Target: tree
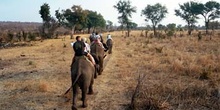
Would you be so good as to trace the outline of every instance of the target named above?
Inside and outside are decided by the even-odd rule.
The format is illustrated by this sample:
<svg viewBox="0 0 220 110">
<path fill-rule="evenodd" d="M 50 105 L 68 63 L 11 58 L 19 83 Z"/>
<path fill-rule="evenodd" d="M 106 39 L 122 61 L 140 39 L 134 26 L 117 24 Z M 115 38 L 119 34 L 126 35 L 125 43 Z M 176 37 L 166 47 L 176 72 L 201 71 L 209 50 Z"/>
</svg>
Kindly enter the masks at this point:
<svg viewBox="0 0 220 110">
<path fill-rule="evenodd" d="M 109 20 L 106 21 L 107 25 L 106 23 L 106 28 L 109 30 L 111 30 L 113 26 L 113 22 Z"/>
<path fill-rule="evenodd" d="M 211 21 L 213 22 L 209 22 L 208 26 L 209 24 L 209 26 L 212 30 L 217 29 L 219 29 L 220 23 L 217 21 Z"/>
<path fill-rule="evenodd" d="M 168 12 L 166 7 L 161 5 L 162 4 L 157 3 L 154 5 L 148 5 L 145 7 L 146 8 L 142 10 L 142 16 L 143 14 L 146 18 L 145 21 L 151 21 L 153 27 L 154 33 L 155 37 L 157 33 L 156 31 L 156 27 L 160 21 L 161 22 L 166 16 L 166 15 Z"/>
<path fill-rule="evenodd" d="M 129 23 L 129 28 L 132 29 L 136 29 L 138 25 L 136 23 L 132 22 Z"/>
<path fill-rule="evenodd" d="M 175 15 L 180 17 L 187 22 L 188 32 L 189 35 L 191 35 L 191 32 L 193 28 L 193 25 L 197 22 L 196 19 L 198 18 L 195 12 L 193 12 L 193 8 L 197 6 L 197 3 L 192 1 L 188 2 L 187 2 L 181 5 L 180 3 L 179 5 L 180 9 L 176 9 L 175 11 Z"/>
<path fill-rule="evenodd" d="M 128 18 L 132 18 L 132 13 L 136 13 L 136 7 L 131 6 L 131 2 L 128 0 L 129 1 L 124 1 L 120 0 L 117 4 L 113 6 L 116 10 L 117 8 L 118 13 L 121 14 L 118 18 L 119 22 L 120 23 L 121 23 L 122 28 L 125 26 L 127 30 L 128 36 L 129 38 L 130 34 L 130 26 L 129 26 L 131 22 L 132 21 Z"/>
<path fill-rule="evenodd" d="M 71 29 L 71 40 L 73 37 L 73 35 L 75 31 L 75 29 L 77 25 L 82 25 L 80 26 L 85 27 L 85 26 L 87 22 L 87 18 L 86 20 L 87 14 L 87 12 L 82 9 L 81 6 L 77 5 L 73 5 L 71 8 L 71 9 L 62 10 L 62 13 L 57 12 L 56 17 L 60 19 L 61 23 L 59 23 L 66 27 L 70 29 Z"/>
<path fill-rule="evenodd" d="M 59 13 L 59 9 L 57 10 L 55 10 L 55 14 L 56 18 L 58 21 L 59 26 L 65 25 L 63 24 L 65 19 L 64 15 L 60 12 Z"/>
<path fill-rule="evenodd" d="M 46 3 L 44 3 L 40 8 L 39 15 L 40 13 L 42 20 L 43 18 L 43 22 L 49 22 L 51 16 L 50 13 L 50 6 Z"/>
<path fill-rule="evenodd" d="M 50 6 L 46 3 L 44 3 L 40 8 L 39 14 L 40 14 L 43 21 L 42 32 L 44 38 L 46 35 L 45 36 L 46 32 L 45 34 L 45 29 L 48 28 L 48 24 L 50 20 L 51 17 L 50 12 Z"/>
<path fill-rule="evenodd" d="M 97 13 L 97 12 L 89 10 L 87 10 L 88 15 L 87 16 L 87 22 L 88 32 L 89 34 L 92 27 L 93 29 L 93 33 L 95 31 L 97 27 L 99 27 L 104 28 L 106 24 L 106 22 L 102 15 Z"/>
<path fill-rule="evenodd" d="M 175 31 L 176 29 L 176 24 L 175 23 L 171 23 L 167 25 L 167 28 L 171 31 Z"/>
<path fill-rule="evenodd" d="M 58 27 L 57 21 L 52 17 L 51 18 L 50 11 L 50 6 L 46 3 L 44 3 L 40 8 L 39 14 L 40 14 L 43 21 L 43 25 L 41 29 L 42 33 L 41 33 L 44 38 L 52 38 L 54 34 L 55 31 Z"/>
<path fill-rule="evenodd" d="M 206 35 L 208 32 L 209 27 L 209 23 L 211 20 L 215 20 L 216 18 L 220 18 L 220 3 L 219 3 L 215 1 L 209 1 L 204 4 L 200 3 L 196 3 L 198 4 L 194 7 L 193 12 L 195 13 L 203 16 L 205 23 L 206 31 Z"/>
<path fill-rule="evenodd" d="M 54 38 L 55 36 L 55 32 L 58 27 L 59 27 L 59 23 L 57 22 L 55 18 L 51 17 L 49 22 L 48 25 L 48 33 L 47 33 L 49 38 Z"/>
<path fill-rule="evenodd" d="M 162 31 L 163 29 L 165 31 L 166 30 L 166 26 L 161 24 L 157 24 L 159 25 L 157 26 L 158 30 Z"/>
</svg>

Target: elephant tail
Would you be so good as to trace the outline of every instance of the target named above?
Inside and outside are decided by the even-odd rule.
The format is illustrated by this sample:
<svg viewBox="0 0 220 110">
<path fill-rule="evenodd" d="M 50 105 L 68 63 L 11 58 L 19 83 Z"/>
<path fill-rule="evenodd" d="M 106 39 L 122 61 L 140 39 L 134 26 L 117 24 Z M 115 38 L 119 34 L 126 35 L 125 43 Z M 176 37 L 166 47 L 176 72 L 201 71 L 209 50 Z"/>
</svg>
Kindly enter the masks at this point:
<svg viewBox="0 0 220 110">
<path fill-rule="evenodd" d="M 66 95 L 76 83 L 81 75 L 81 68 L 78 68 L 77 75 L 74 81 L 71 82 L 73 82 L 69 89 L 63 94 Z"/>
<path fill-rule="evenodd" d="M 72 84 L 72 87 L 75 85 L 81 75 L 81 68 L 80 67 L 76 70 L 78 70 L 77 73 L 77 75 L 75 79 Z"/>
</svg>

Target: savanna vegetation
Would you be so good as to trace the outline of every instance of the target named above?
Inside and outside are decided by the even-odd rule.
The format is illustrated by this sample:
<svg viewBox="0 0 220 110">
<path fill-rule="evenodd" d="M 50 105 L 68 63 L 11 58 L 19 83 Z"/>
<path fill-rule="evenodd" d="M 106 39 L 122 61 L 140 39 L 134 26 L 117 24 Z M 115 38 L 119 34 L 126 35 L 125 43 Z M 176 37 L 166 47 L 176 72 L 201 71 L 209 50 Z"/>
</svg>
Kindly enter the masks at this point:
<svg viewBox="0 0 220 110">
<path fill-rule="evenodd" d="M 160 24 L 163 19 L 165 19 L 168 12 L 167 7 L 159 3 L 147 5 L 141 12 L 140 16 L 152 25 L 144 27 L 139 27 L 132 20 L 132 14 L 135 13 L 138 7 L 133 6 L 131 1 L 126 1 L 120 0 L 112 7 L 120 13 L 118 19 L 121 26 L 113 26 L 113 22 L 109 20 L 105 20 L 103 16 L 98 12 L 86 9 L 78 5 L 74 5 L 67 9 L 56 10 L 54 16 L 50 14 L 50 6 L 46 3 L 40 6 L 39 13 L 42 19 L 43 23 L 22 23 L 0 22 L 0 102 L 0 110 L 12 110 L 21 109 L 26 110 L 35 109 L 40 110 L 42 109 L 67 110 L 71 108 L 72 96 L 71 92 L 64 96 L 63 93 L 71 86 L 70 67 L 73 55 L 73 51 L 70 42 L 75 41 L 74 37 L 78 35 L 88 38 L 92 32 L 101 32 L 105 41 L 108 34 L 112 35 L 114 44 L 112 52 L 104 61 L 104 70 L 102 75 L 95 79 L 94 88 L 95 94 L 88 97 L 89 106 L 85 110 L 177 110 L 175 109 L 184 110 L 194 109 L 203 110 L 218 110 L 220 106 L 220 24 L 218 20 L 220 17 L 220 3 L 216 1 L 209 1 L 203 4 L 199 2 L 191 1 L 180 4 L 178 9 L 173 10 L 176 16 L 180 17 L 186 22 L 185 26 L 173 23 L 164 24 Z M 196 24 L 199 18 L 204 20 L 204 24 Z M 79 100 L 76 107 L 83 110 L 80 106 L 81 104 Z M 123 32 L 125 28 L 127 32 Z"/>
</svg>

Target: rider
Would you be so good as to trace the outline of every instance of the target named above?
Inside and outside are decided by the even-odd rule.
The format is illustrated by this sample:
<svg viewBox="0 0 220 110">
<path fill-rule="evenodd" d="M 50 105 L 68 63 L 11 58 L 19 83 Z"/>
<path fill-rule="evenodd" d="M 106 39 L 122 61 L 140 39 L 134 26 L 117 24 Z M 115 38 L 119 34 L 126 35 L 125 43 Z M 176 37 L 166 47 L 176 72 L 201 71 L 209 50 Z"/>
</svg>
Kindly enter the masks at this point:
<svg viewBox="0 0 220 110">
<path fill-rule="evenodd" d="M 90 49 L 91 51 L 90 46 L 87 42 L 87 39 L 86 38 L 82 38 L 81 41 L 84 42 L 86 47 L 85 48 L 85 52 L 90 53 Z"/>
<path fill-rule="evenodd" d="M 104 50 L 105 51 L 107 51 L 108 47 L 107 49 L 107 45 L 106 47 L 102 41 L 101 43 L 102 39 L 101 37 L 97 32 L 94 38 L 94 41 L 90 44 L 92 45 L 96 43 L 100 45 Z"/>
<path fill-rule="evenodd" d="M 112 40 L 111 34 L 108 34 L 107 36 L 107 40 L 111 39 Z"/>
<path fill-rule="evenodd" d="M 73 59 L 74 61 L 75 57 L 83 56 L 83 55 L 87 57 L 92 63 L 94 66 L 96 64 L 91 54 L 85 51 L 85 47 L 86 47 L 85 43 L 81 41 L 81 37 L 79 36 L 77 36 L 76 39 L 77 41 L 73 44 L 73 48 L 75 52 L 75 55 Z"/>
</svg>

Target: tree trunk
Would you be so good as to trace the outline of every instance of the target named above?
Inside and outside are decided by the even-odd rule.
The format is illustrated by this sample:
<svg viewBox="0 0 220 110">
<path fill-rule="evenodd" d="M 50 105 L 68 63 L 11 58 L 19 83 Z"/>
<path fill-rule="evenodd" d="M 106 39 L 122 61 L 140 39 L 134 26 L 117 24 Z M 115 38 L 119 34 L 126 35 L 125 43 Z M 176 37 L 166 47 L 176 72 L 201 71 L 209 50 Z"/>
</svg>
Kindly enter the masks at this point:
<svg viewBox="0 0 220 110">
<path fill-rule="evenodd" d="M 192 29 L 191 28 L 190 23 L 188 23 L 188 35 L 192 35 L 191 34 Z"/>
<path fill-rule="evenodd" d="M 153 25 L 154 36 L 157 36 L 156 27 L 157 26 Z"/>
<path fill-rule="evenodd" d="M 209 29 L 208 23 L 210 22 L 206 21 L 205 21 L 206 33 L 207 35 L 208 33 L 208 27 Z"/>
<path fill-rule="evenodd" d="M 127 37 L 130 37 L 130 29 L 128 29 L 127 32 Z"/>
<path fill-rule="evenodd" d="M 97 32 L 96 31 L 96 28 L 94 26 L 93 28 L 93 33 Z"/>
<path fill-rule="evenodd" d="M 91 27 L 88 27 L 88 34 L 90 34 Z"/>
<path fill-rule="evenodd" d="M 70 39 L 73 39 L 74 32 L 75 30 L 75 26 L 73 26 L 71 30 L 71 34 Z"/>
</svg>

